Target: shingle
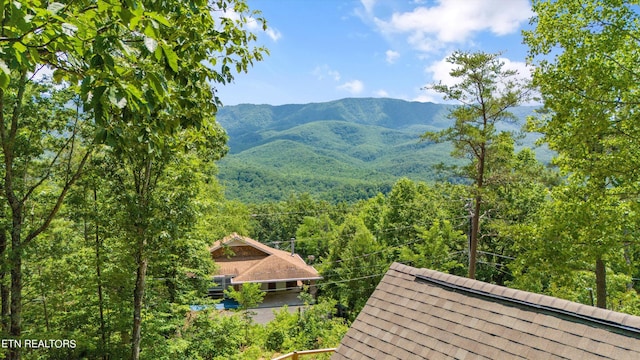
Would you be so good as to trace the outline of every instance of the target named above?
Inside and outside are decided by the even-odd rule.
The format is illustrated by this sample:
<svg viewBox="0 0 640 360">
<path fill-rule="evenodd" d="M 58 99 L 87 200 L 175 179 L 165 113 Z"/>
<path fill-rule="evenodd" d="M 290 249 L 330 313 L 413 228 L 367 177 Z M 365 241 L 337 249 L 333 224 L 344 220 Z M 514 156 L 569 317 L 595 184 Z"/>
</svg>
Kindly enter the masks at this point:
<svg viewBox="0 0 640 360">
<path fill-rule="evenodd" d="M 336 351 L 335 359 L 378 358 L 402 359 L 417 358 L 433 359 L 458 358 L 462 359 L 541 358 L 554 358 L 585 359 L 603 356 L 614 358 L 635 358 L 640 356 L 640 340 L 637 335 L 628 335 L 623 331 L 612 331 L 611 328 L 585 318 L 571 318 L 570 314 L 557 314 L 553 310 L 576 311 L 583 315 L 610 321 L 626 322 L 635 325 L 640 324 L 640 318 L 628 315 L 619 315 L 608 311 L 549 297 L 496 286 L 433 271 L 393 264 Z M 445 282 L 446 284 L 415 281 L 412 273 Z M 465 288 L 473 289 L 491 295 L 487 296 L 465 292 Z"/>
<path fill-rule="evenodd" d="M 466 357 L 469 353 L 469 351 L 468 351 L 463 348 L 458 348 L 458 349 L 453 356 L 457 359 L 465 359 Z"/>
<path fill-rule="evenodd" d="M 618 347 L 614 347 L 610 352 L 610 355 L 611 359 L 636 359 L 640 358 L 640 352 L 636 351 L 633 351 L 626 349 Z"/>
<path fill-rule="evenodd" d="M 490 359 L 499 359 L 498 355 L 500 352 L 500 350 L 492 346 L 478 342 L 478 344 L 482 344 L 482 346 L 478 346 L 473 350 L 475 351 L 480 355 Z"/>
<path fill-rule="evenodd" d="M 556 328 L 561 331 L 572 334 L 582 337 L 587 331 L 586 327 L 578 323 L 571 321 L 561 321 Z"/>
<path fill-rule="evenodd" d="M 608 333 L 602 335 L 601 341 L 608 343 L 614 346 L 619 347 L 623 349 L 634 349 L 635 344 L 635 351 L 640 351 L 640 342 L 636 342 L 630 341 L 628 339 L 621 337 L 614 333 Z"/>
<path fill-rule="evenodd" d="M 587 331 L 586 331 L 584 335 L 585 337 L 599 341 L 604 341 L 604 339 L 608 339 L 610 334 L 611 335 L 615 335 L 611 333 L 611 332 L 604 329 L 593 327 L 592 327 Z"/>
<path fill-rule="evenodd" d="M 637 329 L 640 329 L 640 317 L 626 315 L 622 321 L 622 323 L 623 325 L 633 327 Z"/>
</svg>

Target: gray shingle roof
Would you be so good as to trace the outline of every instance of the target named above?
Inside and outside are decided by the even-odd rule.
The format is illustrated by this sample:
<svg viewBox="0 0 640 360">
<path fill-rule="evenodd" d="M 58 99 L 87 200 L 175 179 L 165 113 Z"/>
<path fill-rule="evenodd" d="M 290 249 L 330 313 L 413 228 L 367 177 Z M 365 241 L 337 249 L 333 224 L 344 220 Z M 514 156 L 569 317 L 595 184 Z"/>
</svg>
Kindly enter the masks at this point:
<svg viewBox="0 0 640 360">
<path fill-rule="evenodd" d="M 640 359 L 640 317 L 610 311 L 547 296 L 512 289 L 426 269 L 418 269 L 394 262 L 343 339 L 331 359 L 576 359 Z"/>
</svg>

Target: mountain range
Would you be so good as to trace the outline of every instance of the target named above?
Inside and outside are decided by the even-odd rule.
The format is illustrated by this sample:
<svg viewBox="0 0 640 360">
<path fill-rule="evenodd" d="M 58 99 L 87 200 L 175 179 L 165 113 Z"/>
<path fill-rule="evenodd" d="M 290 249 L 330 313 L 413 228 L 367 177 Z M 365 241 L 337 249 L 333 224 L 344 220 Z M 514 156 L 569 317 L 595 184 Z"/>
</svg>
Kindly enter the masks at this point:
<svg viewBox="0 0 640 360">
<path fill-rule="evenodd" d="M 219 162 L 219 178 L 226 189 L 228 198 L 249 202 L 263 202 L 284 199 L 292 193 L 306 192 L 331 201 L 349 201 L 369 197 L 388 190 L 397 179 L 404 177 L 416 180 L 431 181 L 438 176 L 433 165 L 458 161 L 450 157 L 451 145 L 420 142 L 420 135 L 426 131 L 436 131 L 449 127 L 452 121 L 447 116 L 453 105 L 415 102 L 384 98 L 349 98 L 329 102 L 272 106 L 248 104 L 222 107 L 217 114 L 217 121 L 227 130 L 229 154 Z M 526 117 L 534 112 L 535 107 L 519 107 L 511 110 L 520 120 L 517 124 L 504 124 L 502 130 L 519 131 Z M 537 134 L 528 134 L 520 146 L 533 146 Z M 552 154 L 541 148 L 537 153 L 541 161 L 548 161 Z"/>
</svg>

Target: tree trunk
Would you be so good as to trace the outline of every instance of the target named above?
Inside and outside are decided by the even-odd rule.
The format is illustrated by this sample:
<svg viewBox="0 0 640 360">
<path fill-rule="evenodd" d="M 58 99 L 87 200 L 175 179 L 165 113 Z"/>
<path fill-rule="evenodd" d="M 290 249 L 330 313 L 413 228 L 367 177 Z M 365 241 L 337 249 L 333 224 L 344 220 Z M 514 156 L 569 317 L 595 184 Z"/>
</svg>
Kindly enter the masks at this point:
<svg viewBox="0 0 640 360">
<path fill-rule="evenodd" d="M 10 293 L 9 286 L 5 283 L 6 279 L 6 266 L 5 268 L 6 260 L 7 238 L 6 229 L 0 229 L 0 259 L 2 259 L 0 269 L 0 297 L 1 307 L 0 314 L 2 330 L 6 332 L 9 330 L 9 325 Z"/>
<path fill-rule="evenodd" d="M 149 159 L 144 160 L 145 166 L 141 176 L 136 179 L 136 185 L 138 212 L 138 218 L 135 224 L 137 242 L 136 253 L 135 257 L 137 266 L 137 272 L 134 293 L 134 310 L 132 336 L 132 360 L 139 360 L 140 355 L 141 335 L 141 327 L 142 321 L 141 316 L 145 287 L 145 280 L 148 263 L 148 259 L 146 255 L 147 233 L 146 225 L 149 217 L 149 197 L 152 169 L 152 161 Z"/>
<path fill-rule="evenodd" d="M 596 271 L 595 269 L 596 277 L 596 305 L 597 307 L 606 309 L 606 272 L 605 265 L 603 260 L 599 258 L 596 261 Z"/>
<path fill-rule="evenodd" d="M 476 274 L 477 253 L 478 243 L 479 223 L 481 202 L 482 200 L 480 196 L 477 196 L 475 200 L 474 208 L 471 220 L 471 229 L 469 249 L 469 268 L 468 277 L 475 280 Z"/>
<path fill-rule="evenodd" d="M 132 336 L 132 360 L 139 360 L 140 354 L 141 332 L 141 325 L 142 321 L 141 317 L 141 313 L 143 301 L 145 284 L 145 279 L 148 261 L 144 253 L 145 240 L 139 243 L 136 256 L 137 270 L 137 274 L 134 292 L 134 310 Z"/>
<path fill-rule="evenodd" d="M 20 339 L 21 335 L 21 321 L 22 299 L 22 271 L 21 267 L 22 253 L 20 233 L 21 227 L 20 223 L 16 224 L 14 221 L 12 236 L 11 273 L 11 282 L 10 329 L 9 333 L 11 338 L 16 339 Z M 20 359 L 20 348 L 11 348 L 9 352 L 9 360 L 16 360 Z"/>
<path fill-rule="evenodd" d="M 93 213 L 95 225 L 95 245 L 96 267 L 97 286 L 100 327 L 101 346 L 102 358 L 104 360 L 108 360 L 107 348 L 107 344 L 106 340 L 107 336 L 105 328 L 104 311 L 104 301 L 101 272 L 101 252 L 100 252 L 102 244 L 100 240 L 99 231 L 99 227 L 97 219 L 97 190 L 94 183 L 93 191 L 94 209 L 94 213 Z"/>
<path fill-rule="evenodd" d="M 477 167 L 476 188 L 476 194 L 472 218 L 470 241 L 470 260 L 468 277 L 472 279 L 476 278 L 477 251 L 478 247 L 479 225 L 482 198 L 481 192 L 484 185 L 485 157 L 486 153 L 484 144 L 481 144 L 479 154 L 477 159 L 478 163 Z M 486 119 L 485 121 L 485 128 L 486 126 Z"/>
<path fill-rule="evenodd" d="M 47 332 L 50 332 L 50 324 L 47 306 L 45 287 L 42 282 L 42 275 L 41 268 L 39 265 L 37 268 L 38 276 L 40 279 L 40 288 L 43 308 L 43 312 L 45 323 L 45 327 Z"/>
</svg>

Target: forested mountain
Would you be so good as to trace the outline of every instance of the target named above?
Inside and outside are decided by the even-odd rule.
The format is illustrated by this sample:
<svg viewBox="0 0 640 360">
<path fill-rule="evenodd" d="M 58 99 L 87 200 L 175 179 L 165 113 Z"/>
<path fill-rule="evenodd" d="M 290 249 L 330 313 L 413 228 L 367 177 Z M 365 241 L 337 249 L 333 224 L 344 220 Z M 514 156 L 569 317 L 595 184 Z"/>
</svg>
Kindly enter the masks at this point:
<svg viewBox="0 0 640 360">
<path fill-rule="evenodd" d="M 449 145 L 420 142 L 419 137 L 424 132 L 444 129 L 451 124 L 447 117 L 452 105 L 414 102 L 384 98 L 348 98 L 331 102 L 274 106 L 246 104 L 221 108 L 216 118 L 228 132 L 230 152 L 220 163 L 220 178 L 227 189 L 227 195 L 232 198 L 255 202 L 281 199 L 293 192 L 308 192 L 330 200 L 350 200 L 369 197 L 380 191 L 386 192 L 399 177 L 406 177 L 417 180 L 433 180 L 442 175 L 433 169 L 436 164 L 452 162 Z M 509 125 L 508 129 L 518 133 L 526 117 L 533 112 L 534 107 L 522 107 L 514 109 L 519 123 Z M 521 142 L 525 146 L 533 146 L 535 135 L 529 135 Z M 546 150 L 537 150 L 540 160 L 547 161 L 550 157 Z"/>
</svg>

